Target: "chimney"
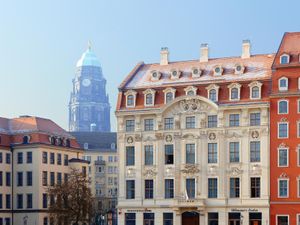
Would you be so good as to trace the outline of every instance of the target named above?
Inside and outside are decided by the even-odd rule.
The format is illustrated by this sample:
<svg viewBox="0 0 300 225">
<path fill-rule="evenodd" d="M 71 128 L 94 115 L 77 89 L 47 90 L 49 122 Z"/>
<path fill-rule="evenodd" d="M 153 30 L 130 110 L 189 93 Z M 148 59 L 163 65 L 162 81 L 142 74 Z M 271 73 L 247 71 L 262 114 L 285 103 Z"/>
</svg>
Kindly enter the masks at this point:
<svg viewBox="0 0 300 225">
<path fill-rule="evenodd" d="M 243 40 L 242 45 L 242 53 L 241 58 L 245 59 L 246 58 L 250 58 L 250 53 L 251 47 L 250 40 Z"/>
<path fill-rule="evenodd" d="M 204 43 L 206 44 L 201 44 L 200 53 L 200 62 L 208 62 L 209 57 L 209 53 L 208 44 Z"/>
<path fill-rule="evenodd" d="M 160 57 L 161 55 L 160 61 L 160 65 L 168 65 L 169 61 L 169 52 L 167 47 L 163 47 L 161 48 Z"/>
</svg>

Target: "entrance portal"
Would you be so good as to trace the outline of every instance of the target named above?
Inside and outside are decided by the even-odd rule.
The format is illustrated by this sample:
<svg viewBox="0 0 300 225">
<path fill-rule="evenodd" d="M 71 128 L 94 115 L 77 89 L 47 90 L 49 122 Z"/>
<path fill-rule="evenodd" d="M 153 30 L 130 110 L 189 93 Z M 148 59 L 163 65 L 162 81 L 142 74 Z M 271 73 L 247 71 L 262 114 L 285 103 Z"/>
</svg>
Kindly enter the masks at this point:
<svg viewBox="0 0 300 225">
<path fill-rule="evenodd" d="M 199 225 L 199 213 L 195 212 L 184 212 L 182 215 L 182 225 Z"/>
</svg>

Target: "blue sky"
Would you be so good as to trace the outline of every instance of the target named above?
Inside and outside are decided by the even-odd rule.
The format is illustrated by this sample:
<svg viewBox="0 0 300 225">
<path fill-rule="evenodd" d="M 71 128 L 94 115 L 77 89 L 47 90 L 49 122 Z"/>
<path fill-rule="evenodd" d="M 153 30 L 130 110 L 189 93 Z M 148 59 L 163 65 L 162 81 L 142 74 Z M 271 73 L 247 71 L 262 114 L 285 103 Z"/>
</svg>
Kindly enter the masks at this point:
<svg viewBox="0 0 300 225">
<path fill-rule="evenodd" d="M 250 39 L 252 44 L 252 53 L 271 53 L 276 51 L 284 31 L 300 31 L 299 15 L 300 1 L 240 0 L 206 0 L 186 0 L 182 1 L 174 0 L 129 0 L 125 1 L 93 0 L 78 1 L 72 0 L 32 0 L 8 1 L 1 1 L 0 8 L 0 91 L 1 99 L 0 116 L 12 118 L 21 115 L 32 115 L 50 118 L 66 129 L 68 125 L 68 104 L 76 62 L 86 48 L 89 40 L 93 42 L 93 48 L 100 60 L 104 74 L 108 82 L 107 88 L 110 96 L 112 109 L 112 125 L 115 130 L 114 110 L 116 105 L 117 87 L 121 81 L 139 61 L 150 62 L 159 62 L 159 52 L 161 47 L 165 46 L 169 47 L 171 61 L 194 59 L 199 58 L 200 43 L 209 43 L 211 57 L 240 55 L 242 39 Z"/>
</svg>

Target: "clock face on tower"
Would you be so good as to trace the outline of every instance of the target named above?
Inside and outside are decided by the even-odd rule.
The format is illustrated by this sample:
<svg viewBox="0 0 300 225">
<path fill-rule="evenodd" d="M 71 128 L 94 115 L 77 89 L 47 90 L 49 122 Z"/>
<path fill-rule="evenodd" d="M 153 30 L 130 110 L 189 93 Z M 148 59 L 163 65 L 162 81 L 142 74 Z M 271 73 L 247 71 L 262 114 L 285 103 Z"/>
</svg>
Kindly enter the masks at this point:
<svg viewBox="0 0 300 225">
<path fill-rule="evenodd" d="M 84 79 L 82 82 L 82 85 L 86 87 L 88 87 L 91 83 L 92 82 L 88 79 Z"/>
</svg>

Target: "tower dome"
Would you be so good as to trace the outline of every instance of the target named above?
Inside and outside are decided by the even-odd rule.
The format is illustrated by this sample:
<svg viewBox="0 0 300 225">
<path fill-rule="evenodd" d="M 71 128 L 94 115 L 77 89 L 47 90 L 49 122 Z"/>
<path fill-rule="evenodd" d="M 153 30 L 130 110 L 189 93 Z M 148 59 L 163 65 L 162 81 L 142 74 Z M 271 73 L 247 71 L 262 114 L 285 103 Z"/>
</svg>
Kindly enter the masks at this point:
<svg viewBox="0 0 300 225">
<path fill-rule="evenodd" d="M 77 62 L 76 67 L 89 66 L 101 67 L 100 62 L 95 54 L 91 49 L 91 44 L 89 41 L 88 45 L 88 49 L 83 53 L 81 57 Z"/>
</svg>

